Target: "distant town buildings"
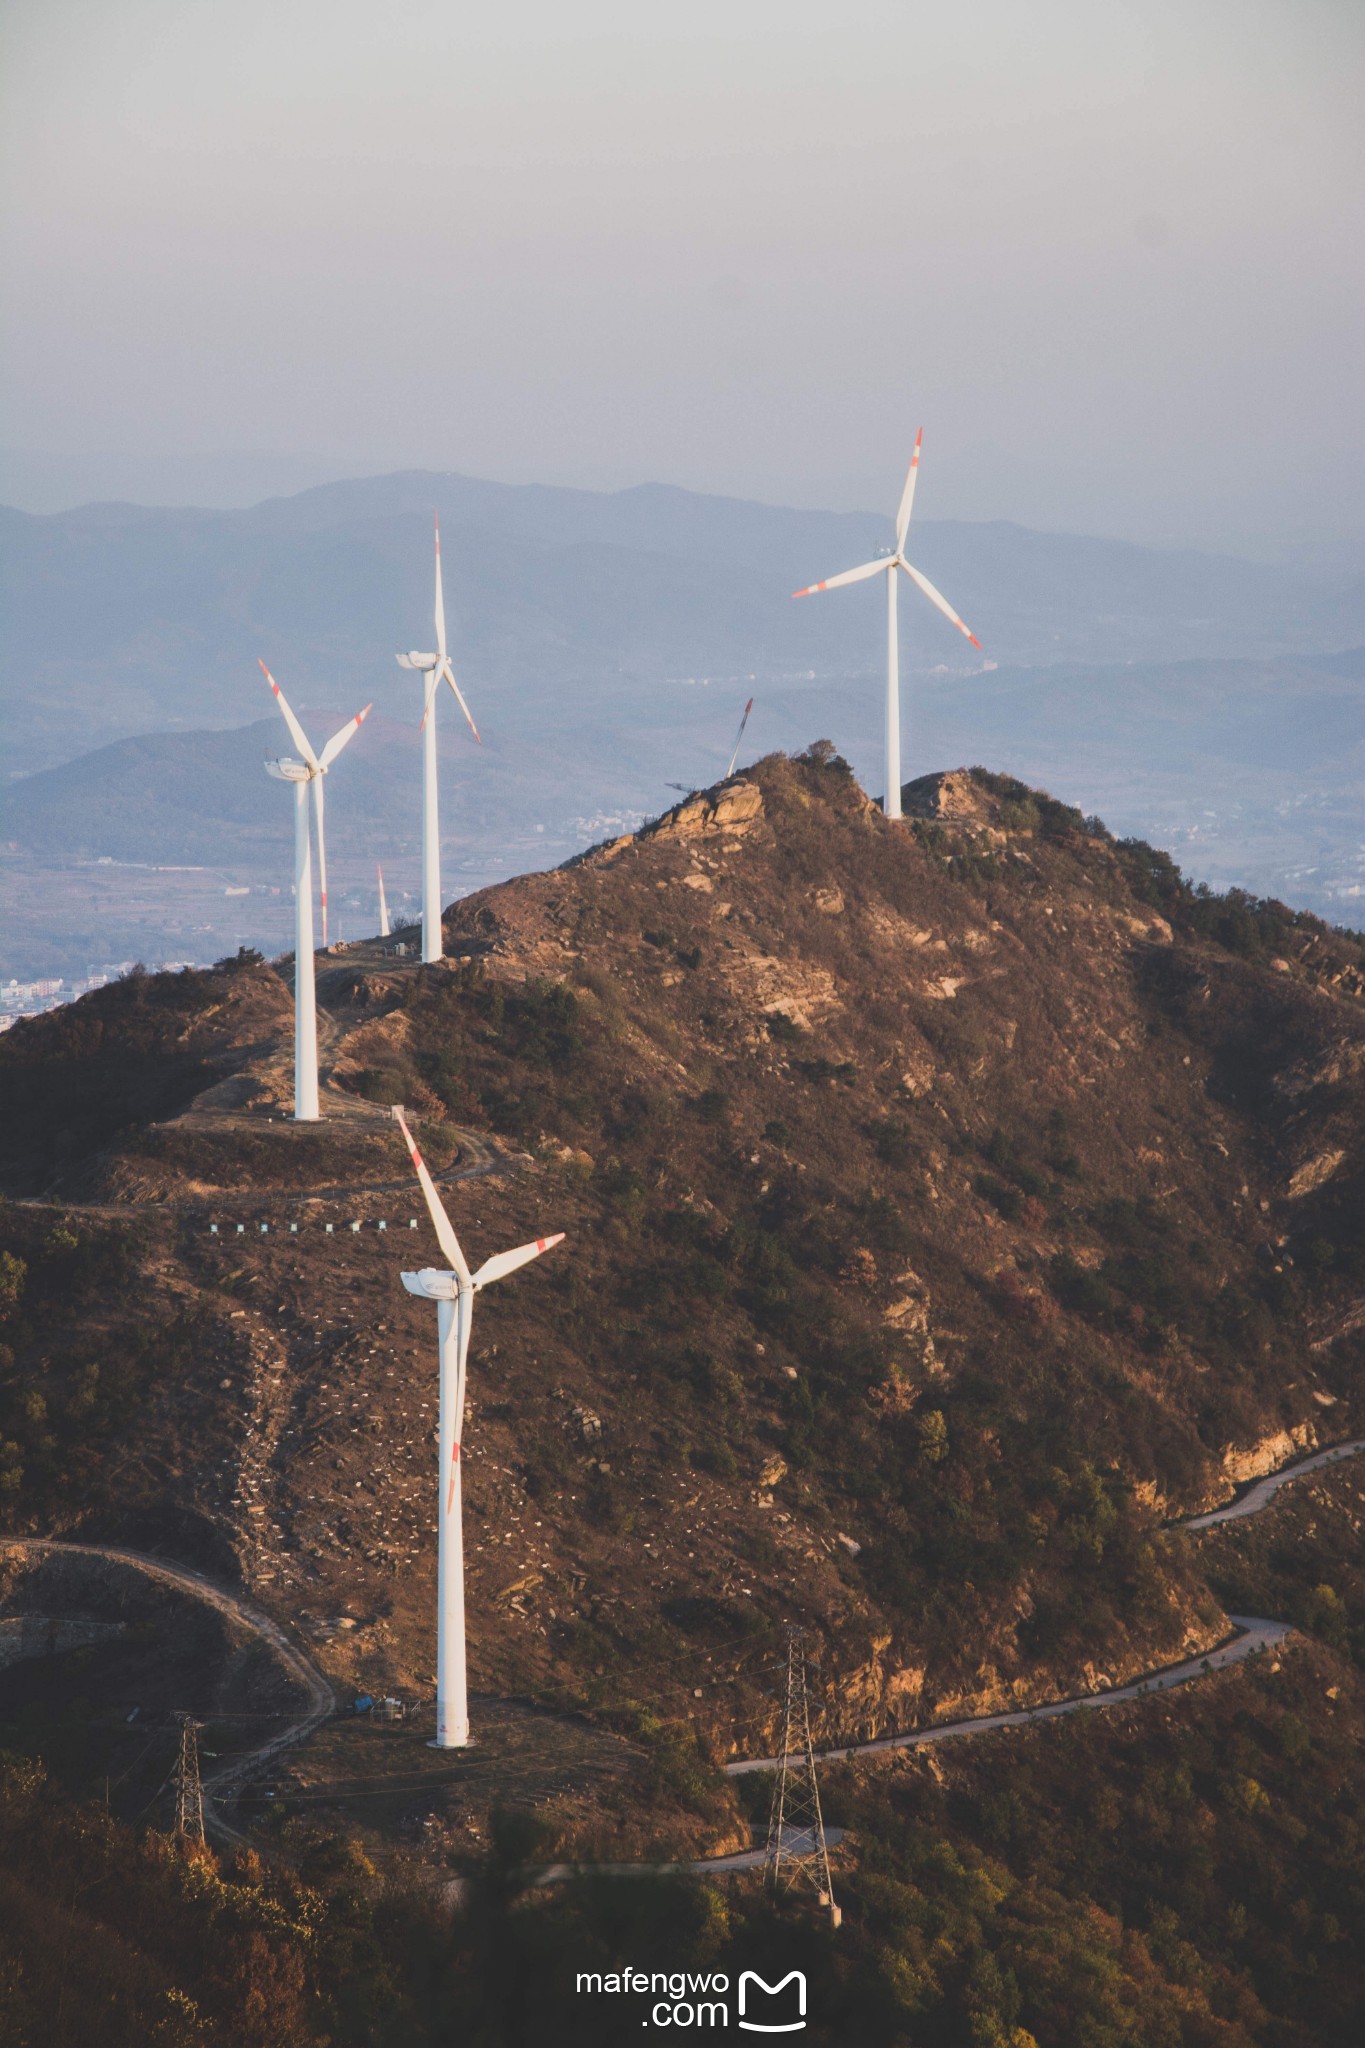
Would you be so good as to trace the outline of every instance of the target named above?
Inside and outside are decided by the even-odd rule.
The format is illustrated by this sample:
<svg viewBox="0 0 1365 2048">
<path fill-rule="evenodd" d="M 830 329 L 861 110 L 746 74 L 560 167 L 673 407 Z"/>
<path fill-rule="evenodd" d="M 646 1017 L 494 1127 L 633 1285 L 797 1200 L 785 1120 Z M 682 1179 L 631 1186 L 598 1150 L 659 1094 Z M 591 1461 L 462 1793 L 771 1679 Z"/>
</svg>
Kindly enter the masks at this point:
<svg viewBox="0 0 1365 2048">
<path fill-rule="evenodd" d="M 85 979 L 44 978 L 22 983 L 16 977 L 0 983 L 0 1033 L 10 1029 L 19 1018 L 43 1013 L 70 1002 L 117 979 L 131 970 L 135 962 L 125 961 L 89 967 Z M 189 961 L 165 961 L 158 964 L 158 971 L 172 971 L 197 964 Z"/>
</svg>

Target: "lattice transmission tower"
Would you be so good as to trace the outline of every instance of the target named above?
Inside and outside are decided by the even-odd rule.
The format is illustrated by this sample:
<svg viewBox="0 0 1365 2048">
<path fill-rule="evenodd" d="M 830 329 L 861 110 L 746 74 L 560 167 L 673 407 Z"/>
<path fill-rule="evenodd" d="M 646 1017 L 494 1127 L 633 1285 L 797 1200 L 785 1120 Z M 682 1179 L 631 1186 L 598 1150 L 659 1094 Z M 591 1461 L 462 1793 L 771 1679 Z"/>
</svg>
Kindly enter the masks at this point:
<svg viewBox="0 0 1365 2048">
<path fill-rule="evenodd" d="M 180 1735 L 180 1749 L 173 1780 L 176 1806 L 175 1833 L 204 1843 L 205 1839 L 202 1790 L 197 1735 L 200 1724 L 187 1714 L 179 1715 Z"/>
<path fill-rule="evenodd" d="M 804 1631 L 789 1624 L 782 1744 L 774 1786 L 764 1865 L 765 1882 L 774 1894 L 809 1884 L 836 1928 L 842 1915 L 834 1900 L 826 1839 L 820 1803 L 811 1734 Z"/>
</svg>

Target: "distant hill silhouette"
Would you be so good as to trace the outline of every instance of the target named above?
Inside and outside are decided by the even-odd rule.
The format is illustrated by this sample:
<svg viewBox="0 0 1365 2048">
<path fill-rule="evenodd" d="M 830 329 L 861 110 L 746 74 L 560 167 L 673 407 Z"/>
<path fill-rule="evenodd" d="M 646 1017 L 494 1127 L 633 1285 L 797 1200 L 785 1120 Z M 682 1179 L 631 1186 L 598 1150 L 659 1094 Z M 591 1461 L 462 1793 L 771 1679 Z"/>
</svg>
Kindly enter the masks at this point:
<svg viewBox="0 0 1365 2048">
<path fill-rule="evenodd" d="M 884 517 L 797 511 L 651 485 L 614 493 L 501 485 L 453 475 L 413 472 L 329 485 L 237 512 L 97 505 L 48 516 L 0 509 L 0 690 L 13 770 L 33 770 L 118 737 L 175 725 L 244 724 L 257 712 L 255 658 L 263 653 L 301 695 L 391 692 L 395 707 L 406 702 L 393 650 L 423 642 L 431 619 L 430 521 L 433 505 L 443 518 L 453 648 L 473 695 L 485 703 L 514 697 L 526 713 L 572 687 L 586 717 L 615 678 L 647 683 L 706 674 L 850 677 L 880 662 L 881 608 L 857 588 L 796 606 L 792 589 L 871 555 L 889 539 Z M 916 530 L 912 554 L 974 626 L 990 659 L 1002 663 L 1155 660 L 1316 652 L 1365 638 L 1365 584 L 1327 585 L 1228 557 L 1035 532 L 1007 523 L 928 522 Z M 947 623 L 920 602 L 906 603 L 903 642 L 907 667 L 970 669 L 971 652 Z"/>
</svg>

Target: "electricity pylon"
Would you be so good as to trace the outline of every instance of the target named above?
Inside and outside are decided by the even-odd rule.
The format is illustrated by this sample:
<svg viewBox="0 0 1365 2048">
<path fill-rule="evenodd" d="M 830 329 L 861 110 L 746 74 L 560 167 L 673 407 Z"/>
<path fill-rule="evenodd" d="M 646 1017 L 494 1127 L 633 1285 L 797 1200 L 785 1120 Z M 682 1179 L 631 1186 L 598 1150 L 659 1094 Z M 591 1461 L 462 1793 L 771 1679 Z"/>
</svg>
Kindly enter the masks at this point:
<svg viewBox="0 0 1365 2048">
<path fill-rule="evenodd" d="M 202 1791 L 197 1740 L 197 1732 L 200 1724 L 187 1714 L 179 1715 L 180 1731 L 180 1748 L 174 1779 L 176 1806 L 175 1833 L 204 1843 L 205 1839 Z"/>
<path fill-rule="evenodd" d="M 803 1629 L 789 1625 L 782 1745 L 774 1787 L 764 1865 L 764 1882 L 775 1895 L 808 1882 L 836 1928 L 842 1916 L 834 1898 L 812 1746 Z"/>
</svg>

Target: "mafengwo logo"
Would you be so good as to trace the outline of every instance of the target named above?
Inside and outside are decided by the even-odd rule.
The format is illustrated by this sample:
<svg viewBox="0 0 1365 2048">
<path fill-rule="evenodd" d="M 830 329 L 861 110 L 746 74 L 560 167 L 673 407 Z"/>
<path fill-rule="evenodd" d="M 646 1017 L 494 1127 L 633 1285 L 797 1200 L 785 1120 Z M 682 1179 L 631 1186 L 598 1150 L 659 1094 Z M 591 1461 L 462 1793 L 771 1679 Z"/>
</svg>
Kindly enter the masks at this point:
<svg viewBox="0 0 1365 2048">
<path fill-rule="evenodd" d="M 730 2023 L 729 1978 L 725 1973 L 654 1972 L 625 1969 L 611 1972 L 578 1972 L 575 1989 L 579 1994 L 615 1996 L 632 1993 L 653 2000 L 641 2026 L 687 2029 L 728 2028 Z M 806 1980 L 803 1972 L 794 1969 L 771 1985 L 751 1969 L 740 1974 L 736 1990 L 738 2029 L 765 2035 L 784 2035 L 803 2030 L 806 2025 Z"/>
<path fill-rule="evenodd" d="M 792 2032 L 804 2029 L 806 2022 L 806 1985 L 804 1973 L 793 1969 L 776 1984 L 770 1985 L 750 1969 L 739 1976 L 737 1991 L 739 2027 L 750 2031 L 771 2034 Z"/>
</svg>

